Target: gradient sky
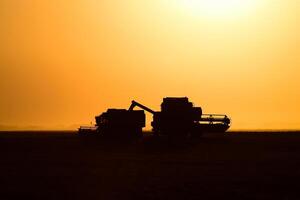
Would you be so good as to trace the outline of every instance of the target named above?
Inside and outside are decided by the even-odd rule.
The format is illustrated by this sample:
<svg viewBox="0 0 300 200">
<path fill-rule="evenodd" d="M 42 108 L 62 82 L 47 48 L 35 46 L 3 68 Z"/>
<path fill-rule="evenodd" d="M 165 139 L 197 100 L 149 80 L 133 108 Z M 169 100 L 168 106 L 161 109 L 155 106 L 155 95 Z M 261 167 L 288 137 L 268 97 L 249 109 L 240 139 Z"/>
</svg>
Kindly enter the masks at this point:
<svg viewBox="0 0 300 200">
<path fill-rule="evenodd" d="M 233 119 L 232 129 L 300 129 L 300 38 L 300 0 L 246 0 L 242 3 L 238 0 L 212 0 L 215 4 L 202 0 L 202 4 L 194 0 L 71 0 L 0 0 L 0 7 L 0 122 L 0 129 L 72 129 L 81 124 L 88 124 L 94 120 L 94 116 L 104 111 L 109 107 L 128 108 L 132 98 L 158 111 L 163 96 L 187 96 L 206 113 L 226 113 Z M 148 117 L 147 124 L 152 120 Z"/>
</svg>

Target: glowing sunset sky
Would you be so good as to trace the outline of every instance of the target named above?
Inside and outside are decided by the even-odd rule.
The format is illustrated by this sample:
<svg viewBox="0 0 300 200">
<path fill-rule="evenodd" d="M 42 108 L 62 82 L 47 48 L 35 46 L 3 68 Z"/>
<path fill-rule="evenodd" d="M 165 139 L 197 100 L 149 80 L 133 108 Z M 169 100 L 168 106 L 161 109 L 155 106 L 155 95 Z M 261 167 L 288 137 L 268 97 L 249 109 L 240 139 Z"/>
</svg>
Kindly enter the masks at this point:
<svg viewBox="0 0 300 200">
<path fill-rule="evenodd" d="M 187 96 L 206 113 L 226 113 L 233 119 L 232 129 L 300 129 L 300 123 L 300 19 L 300 1 L 296 0 L 124 0 L 40 0 L 0 0 L 0 20 L 1 24 L 0 39 L 0 129 L 28 129 L 32 128 L 55 129 L 65 129 L 76 128 L 78 124 L 88 124 L 95 115 L 104 111 L 109 107 L 128 108 L 132 98 L 158 111 L 163 96 Z M 152 118 L 147 118 L 148 125 Z"/>
</svg>

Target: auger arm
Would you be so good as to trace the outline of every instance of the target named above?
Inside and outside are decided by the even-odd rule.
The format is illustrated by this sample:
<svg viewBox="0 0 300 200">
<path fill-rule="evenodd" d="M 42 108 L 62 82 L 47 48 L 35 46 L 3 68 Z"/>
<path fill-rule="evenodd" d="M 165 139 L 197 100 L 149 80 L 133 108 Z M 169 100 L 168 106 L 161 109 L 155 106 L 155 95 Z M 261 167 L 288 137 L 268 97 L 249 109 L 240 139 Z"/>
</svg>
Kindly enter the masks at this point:
<svg viewBox="0 0 300 200">
<path fill-rule="evenodd" d="M 133 100 L 131 105 L 128 110 L 130 111 L 134 109 L 134 107 L 138 106 L 139 107 L 144 110 L 154 115 L 156 112 L 149 108 Z"/>
</svg>

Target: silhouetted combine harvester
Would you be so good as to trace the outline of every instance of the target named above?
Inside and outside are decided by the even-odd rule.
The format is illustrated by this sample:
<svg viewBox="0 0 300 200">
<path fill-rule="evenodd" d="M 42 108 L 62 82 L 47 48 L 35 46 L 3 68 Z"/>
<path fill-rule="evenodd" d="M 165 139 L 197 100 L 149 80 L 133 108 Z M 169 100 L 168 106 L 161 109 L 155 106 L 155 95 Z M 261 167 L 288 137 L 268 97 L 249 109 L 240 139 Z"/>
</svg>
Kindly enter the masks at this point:
<svg viewBox="0 0 300 200">
<path fill-rule="evenodd" d="M 155 111 L 133 100 L 132 103 L 128 110 L 124 109 L 108 109 L 107 111 L 96 117 L 96 127 L 91 127 L 90 132 L 96 133 L 104 137 L 117 138 L 136 138 L 142 136 L 142 128 L 145 127 L 145 115 L 144 110 L 153 115 L 152 128 L 154 135 L 165 135 L 171 137 L 184 136 L 199 136 L 203 133 L 217 132 L 224 133 L 230 126 L 230 120 L 226 115 L 208 114 L 202 114 L 202 110 L 201 107 L 194 107 L 187 97 L 173 98 L 175 97 L 168 97 L 163 99 L 161 106 L 161 111 Z M 80 127 L 78 132 L 82 135 L 86 135 L 88 131 L 86 127 Z M 139 107 L 143 110 L 134 110 L 135 107 Z"/>
</svg>

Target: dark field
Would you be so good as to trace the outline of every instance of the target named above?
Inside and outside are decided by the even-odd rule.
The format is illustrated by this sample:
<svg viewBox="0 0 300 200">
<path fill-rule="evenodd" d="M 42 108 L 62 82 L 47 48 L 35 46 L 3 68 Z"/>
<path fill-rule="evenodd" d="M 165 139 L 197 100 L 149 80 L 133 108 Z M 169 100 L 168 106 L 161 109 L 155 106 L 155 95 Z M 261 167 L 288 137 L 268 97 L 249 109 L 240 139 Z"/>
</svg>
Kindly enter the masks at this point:
<svg viewBox="0 0 300 200">
<path fill-rule="evenodd" d="M 172 144 L 163 138 L 158 141 L 148 136 L 142 140 L 132 143 L 104 142 L 96 138 L 80 138 L 73 132 L 0 132 L 0 152 L 1 156 L 0 165 L 1 174 L 0 183 L 0 199 L 118 199 L 300 199 L 300 133 L 229 133 L 224 136 L 205 136 L 200 140 L 178 144 Z"/>
</svg>

